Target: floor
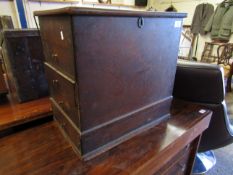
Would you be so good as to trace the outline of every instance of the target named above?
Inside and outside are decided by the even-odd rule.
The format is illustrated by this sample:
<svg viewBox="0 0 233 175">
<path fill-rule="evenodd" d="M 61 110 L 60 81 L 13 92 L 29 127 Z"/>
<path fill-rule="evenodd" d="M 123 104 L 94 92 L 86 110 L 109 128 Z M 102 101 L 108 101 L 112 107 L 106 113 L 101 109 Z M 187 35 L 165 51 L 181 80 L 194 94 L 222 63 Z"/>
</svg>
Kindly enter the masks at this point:
<svg viewBox="0 0 233 175">
<path fill-rule="evenodd" d="M 217 161 L 217 162 L 214 168 L 209 171 L 206 175 L 233 175 L 233 144 L 232 144 L 223 148 L 215 150 L 215 154 Z M 226 94 L 226 101 L 228 109 L 228 114 L 230 114 L 231 119 L 233 122 L 233 92 Z"/>
</svg>

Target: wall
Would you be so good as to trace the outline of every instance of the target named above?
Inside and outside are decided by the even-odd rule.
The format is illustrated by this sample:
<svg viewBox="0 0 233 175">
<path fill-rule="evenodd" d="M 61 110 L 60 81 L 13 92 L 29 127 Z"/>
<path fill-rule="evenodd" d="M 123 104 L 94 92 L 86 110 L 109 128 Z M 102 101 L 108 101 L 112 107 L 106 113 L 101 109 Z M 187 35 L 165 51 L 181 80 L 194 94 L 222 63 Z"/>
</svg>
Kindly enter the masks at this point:
<svg viewBox="0 0 233 175">
<path fill-rule="evenodd" d="M 26 0 L 24 0 L 25 11 L 29 29 L 30 28 L 35 28 L 36 26 L 33 15 L 34 10 L 44 10 L 48 9 L 61 8 L 67 6 L 78 6 L 96 8 L 94 7 L 101 8 L 125 9 L 129 9 L 134 10 L 133 8 L 128 7 L 112 6 L 104 5 L 82 4 L 82 2 L 81 1 L 77 3 L 58 3 L 38 2 L 34 2 Z M 216 7 L 218 3 L 219 3 L 223 0 L 173 0 L 173 4 L 177 9 L 180 12 L 184 12 L 188 13 L 188 17 L 184 20 L 184 24 L 189 25 L 191 24 L 193 16 L 195 9 L 196 6 L 201 3 L 211 3 Z M 20 24 L 19 24 L 17 12 L 15 4 L 13 1 L 6 1 L 2 0 L 4 1 L 0 1 L 0 15 L 11 15 L 13 20 L 14 26 L 16 27 L 20 27 Z M 170 0 L 148 0 L 148 6 L 151 6 L 159 11 L 163 11 L 168 7 L 170 6 Z M 210 37 L 211 36 L 208 35 L 204 36 L 200 36 L 199 38 L 197 54 L 197 58 L 200 59 L 204 47 L 204 43 L 207 41 L 211 41 Z M 233 42 L 233 39 L 231 39 L 230 42 Z M 131 0 L 124 0 L 127 1 L 133 1 Z"/>
<path fill-rule="evenodd" d="M 30 28 L 36 28 L 36 26 L 34 18 L 33 12 L 39 10 L 44 10 L 60 8 L 68 6 L 73 6 L 79 4 L 77 3 L 60 3 L 52 2 L 54 3 L 46 2 L 33 2 L 25 0 L 24 1 L 25 10 L 28 26 Z"/>
<path fill-rule="evenodd" d="M 15 28 L 18 28 L 19 27 L 18 16 L 16 12 L 15 5 L 13 1 L 12 1 L 2 0 L 4 1 L 0 1 L 0 15 L 7 15 L 12 17 L 13 23 Z"/>
<path fill-rule="evenodd" d="M 34 18 L 33 12 L 37 10 L 43 10 L 60 8 L 68 6 L 77 6 L 94 8 L 123 9 L 130 9 L 134 10 L 135 9 L 131 7 L 115 6 L 104 5 L 88 4 L 84 4 L 83 5 L 82 0 L 77 0 L 77 2 L 68 3 L 60 2 L 34 2 L 26 0 L 23 0 L 26 16 L 27 21 L 29 29 L 30 28 L 35 28 L 36 26 Z M 11 1 L 5 0 L 1 0 L 0 3 L 0 15 L 10 15 L 12 18 L 15 28 L 20 28 L 20 24 L 19 19 L 17 13 L 18 13 L 17 10 L 15 2 L 17 0 Z M 129 5 L 134 5 L 134 0 L 124 0 L 124 4 L 125 3 Z M 119 0 L 111 0 L 117 3 Z M 123 1 L 121 0 L 120 0 L 121 3 Z"/>
<path fill-rule="evenodd" d="M 115 6 L 108 5 L 92 4 L 83 4 L 82 1 L 80 1 L 76 3 L 64 3 L 44 2 L 35 2 L 24 0 L 25 10 L 26 8 L 25 12 L 27 17 L 28 25 L 31 28 L 35 28 L 36 26 L 35 21 L 33 16 L 33 12 L 37 10 L 41 10 L 52 9 L 60 8 L 68 6 L 76 6 L 83 7 L 96 8 L 121 9 L 134 9 L 131 7 Z M 124 0 L 124 2 L 130 5 L 134 5 L 131 3 L 135 0 Z"/>
<path fill-rule="evenodd" d="M 188 17 L 185 19 L 184 20 L 184 24 L 187 25 L 191 25 L 192 20 L 195 9 L 198 4 L 205 3 L 210 3 L 214 5 L 215 9 L 218 4 L 224 0 L 173 0 L 173 4 L 179 12 L 184 12 L 188 13 Z M 170 0 L 148 0 L 150 1 L 149 4 L 151 6 L 159 11 L 163 11 L 170 6 Z M 207 42 L 211 41 L 210 36 L 209 34 L 205 36 L 199 36 L 198 46 L 197 53 L 196 57 L 200 60 L 201 56 L 204 46 L 205 42 Z M 231 38 L 230 42 L 233 42 L 233 38 Z"/>
</svg>

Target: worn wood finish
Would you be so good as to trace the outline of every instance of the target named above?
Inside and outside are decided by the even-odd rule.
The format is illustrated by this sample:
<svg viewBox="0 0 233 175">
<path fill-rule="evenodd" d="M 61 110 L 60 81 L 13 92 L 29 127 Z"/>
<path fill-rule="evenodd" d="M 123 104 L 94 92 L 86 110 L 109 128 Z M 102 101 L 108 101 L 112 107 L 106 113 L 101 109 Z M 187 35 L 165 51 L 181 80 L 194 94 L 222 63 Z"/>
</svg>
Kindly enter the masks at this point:
<svg viewBox="0 0 233 175">
<path fill-rule="evenodd" d="M 43 61 L 44 57 L 42 49 L 41 41 L 39 35 L 38 30 L 18 30 L 20 29 L 10 30 L 3 30 L 3 40 L 4 38 L 3 47 L 3 57 L 6 69 L 7 78 L 9 86 L 9 89 L 13 97 L 17 99 L 19 102 L 23 102 L 40 98 L 48 95 L 48 85 L 45 76 L 43 65 Z"/>
<path fill-rule="evenodd" d="M 67 135 L 79 151 L 84 159 L 89 159 L 115 146 L 139 133 L 156 125 L 162 121 L 168 119 L 172 97 L 172 91 L 175 74 L 179 40 L 180 36 L 183 14 L 171 13 L 115 11 L 80 8 L 65 8 L 63 9 L 34 13 L 39 16 L 41 36 L 45 54 L 45 62 L 47 77 L 48 77 L 53 107 L 56 112 L 55 116 Z M 76 143 L 79 138 L 80 143 Z M 69 129 L 66 127 L 74 127 Z"/>
<path fill-rule="evenodd" d="M 163 17 L 176 18 L 183 18 L 187 16 L 187 14 L 185 13 L 181 13 L 165 12 L 167 13 L 161 12 L 144 11 L 130 10 L 112 10 L 104 9 L 106 10 L 94 8 L 71 7 L 64 7 L 66 8 L 55 9 L 51 10 L 37 11 L 34 12 L 34 15 L 39 16 L 59 15 L 71 15 L 90 16 L 114 16 L 133 17 L 137 16 L 150 17 L 160 17 L 165 18 Z"/>
<path fill-rule="evenodd" d="M 86 174 L 93 175 L 127 175 L 125 174 L 149 175 L 161 173 L 173 175 L 178 173 L 183 174 L 190 174 L 194 155 L 200 135 L 208 126 L 211 116 L 211 112 L 207 110 L 203 115 L 198 112 L 202 107 L 192 104 L 178 102 L 173 105 L 171 118 L 166 122 L 161 123 L 153 128 L 144 132 L 121 144 L 99 156 L 89 161 L 85 162 L 81 161 L 78 156 L 74 153 L 70 144 L 66 141 L 59 131 L 58 126 L 55 121 L 11 135 L 5 137 L 0 139 L 0 174 L 8 175 L 13 174 L 21 175 L 32 174 L 36 175 L 47 174 L 57 174 L 72 175 L 70 174 L 82 175 Z"/>
<path fill-rule="evenodd" d="M 180 28 L 174 28 L 174 21 L 182 19 L 156 18 L 144 18 L 145 25 L 141 28 L 137 27 L 138 17 L 113 17 L 73 16 L 74 42 L 75 42 L 76 68 L 77 82 L 80 94 L 79 98 L 80 114 L 82 123 L 81 130 L 87 130 L 112 120 L 124 117 L 139 117 L 136 115 L 143 115 L 137 111 L 147 111 L 147 118 L 152 120 L 159 104 L 166 103 L 163 107 L 166 108 L 163 112 L 159 112 L 160 116 L 168 114 L 170 109 L 170 104 L 166 101 L 170 101 L 172 93 L 175 74 L 179 40 L 180 36 Z M 166 40 L 166 38 L 174 38 L 171 40 Z M 98 35 L 96 31 L 101 31 Z M 166 52 L 168 47 L 170 52 Z M 96 43 L 101 42 L 101 44 Z"/>
<path fill-rule="evenodd" d="M 48 68 L 48 64 L 45 64 L 45 69 L 47 73 L 47 79 L 49 84 L 50 92 L 50 93 L 53 98 L 70 118 L 74 124 L 78 126 L 78 128 L 80 128 L 80 124 L 78 115 L 78 111 L 76 107 L 75 96 L 75 88 L 76 84 L 75 83 L 71 81 L 67 81 L 67 79 L 61 75 L 58 74 L 49 67 Z M 64 93 L 67 92 L 69 93 Z"/>
<path fill-rule="evenodd" d="M 46 61 L 53 66 L 64 73 L 66 75 L 70 77 L 74 80 L 75 78 L 75 62 L 73 50 L 73 42 L 71 24 L 71 16 L 57 16 L 55 17 L 45 17 L 40 18 L 40 24 L 46 24 L 46 26 L 42 25 L 40 29 L 40 31 L 42 38 L 45 57 Z M 62 41 L 61 34 L 61 30 L 63 33 L 63 39 Z"/>
<path fill-rule="evenodd" d="M 12 99 L 8 98 L 10 99 L 5 103 L 0 105 L 0 131 L 6 129 L 10 128 L 17 125 L 37 119 L 44 117 L 46 117 L 52 115 L 52 111 L 50 102 L 48 98 L 43 98 L 36 100 L 20 104 L 19 103 L 15 103 Z"/>
<path fill-rule="evenodd" d="M 161 168 L 155 173 L 153 174 L 157 175 L 166 174 L 176 175 L 185 174 L 185 171 L 187 171 L 187 163 L 190 156 L 191 151 L 193 148 L 193 144 L 188 144 L 178 153 Z"/>
</svg>

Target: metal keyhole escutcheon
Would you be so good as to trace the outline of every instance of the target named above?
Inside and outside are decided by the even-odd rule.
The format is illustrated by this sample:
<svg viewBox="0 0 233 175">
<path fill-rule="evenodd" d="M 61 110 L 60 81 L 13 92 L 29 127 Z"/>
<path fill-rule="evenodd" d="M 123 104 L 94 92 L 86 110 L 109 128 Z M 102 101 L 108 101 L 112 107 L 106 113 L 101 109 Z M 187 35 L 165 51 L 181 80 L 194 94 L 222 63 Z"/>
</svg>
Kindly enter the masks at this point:
<svg viewBox="0 0 233 175">
<path fill-rule="evenodd" d="M 143 17 L 139 17 L 138 20 L 138 27 L 141 28 L 144 26 L 144 21 Z"/>
</svg>

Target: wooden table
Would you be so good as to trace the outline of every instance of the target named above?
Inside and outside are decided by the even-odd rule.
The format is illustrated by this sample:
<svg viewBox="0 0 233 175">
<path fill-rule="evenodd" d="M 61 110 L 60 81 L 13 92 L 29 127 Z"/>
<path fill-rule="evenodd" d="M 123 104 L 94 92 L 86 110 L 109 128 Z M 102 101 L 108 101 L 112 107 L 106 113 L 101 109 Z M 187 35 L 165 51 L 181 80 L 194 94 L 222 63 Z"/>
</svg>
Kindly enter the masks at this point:
<svg viewBox="0 0 233 175">
<path fill-rule="evenodd" d="M 45 97 L 47 98 L 43 98 L 36 100 L 23 103 L 16 103 L 12 101 L 9 97 L 6 103 L 0 104 L 0 131 L 27 122 L 37 119 L 52 115 L 52 111 L 50 102 L 49 98 Z"/>
<path fill-rule="evenodd" d="M 43 174 L 49 175 L 53 174 L 60 175 L 87 175 L 122 175 L 135 174 L 140 175 L 161 174 L 162 172 L 166 174 L 190 174 L 199 139 L 202 133 L 208 126 L 212 112 L 207 110 L 204 114 L 198 112 L 202 107 L 192 104 L 185 103 L 178 101 L 173 104 L 172 115 L 168 121 L 164 122 L 149 130 L 144 132 L 95 158 L 86 162 L 81 161 L 74 152 L 70 144 L 65 140 L 58 127 L 56 121 L 49 122 L 23 131 L 22 132 L 7 136 L 0 139 L 0 173 L 5 175 L 14 174 L 42 175 Z"/>
</svg>

